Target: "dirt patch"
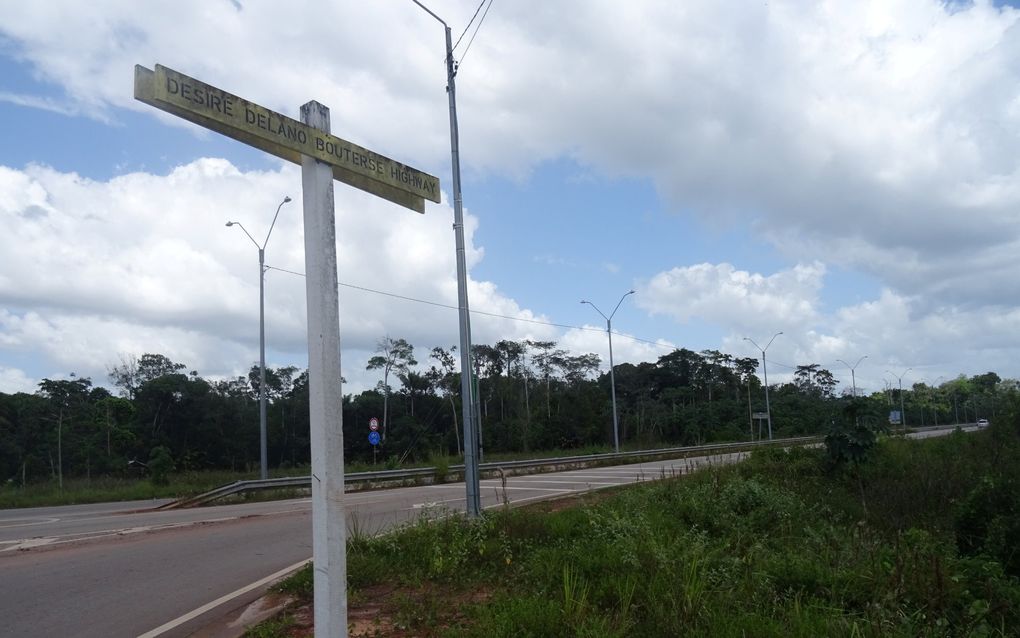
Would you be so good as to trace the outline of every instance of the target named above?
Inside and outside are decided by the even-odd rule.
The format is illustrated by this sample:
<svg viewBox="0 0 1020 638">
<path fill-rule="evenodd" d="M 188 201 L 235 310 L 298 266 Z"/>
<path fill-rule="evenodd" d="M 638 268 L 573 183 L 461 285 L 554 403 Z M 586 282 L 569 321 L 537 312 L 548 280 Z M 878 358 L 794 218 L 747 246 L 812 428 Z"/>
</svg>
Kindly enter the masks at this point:
<svg viewBox="0 0 1020 638">
<path fill-rule="evenodd" d="M 348 631 L 350 638 L 427 638 L 438 635 L 448 628 L 464 624 L 467 619 L 461 611 L 464 606 L 484 602 L 491 596 L 491 592 L 478 590 L 464 591 L 439 590 L 436 584 L 419 587 L 398 587 L 387 585 L 377 585 L 358 591 L 348 609 Z M 285 610 L 292 620 L 286 634 L 286 638 L 314 638 L 314 613 L 311 601 L 292 605 Z"/>
</svg>

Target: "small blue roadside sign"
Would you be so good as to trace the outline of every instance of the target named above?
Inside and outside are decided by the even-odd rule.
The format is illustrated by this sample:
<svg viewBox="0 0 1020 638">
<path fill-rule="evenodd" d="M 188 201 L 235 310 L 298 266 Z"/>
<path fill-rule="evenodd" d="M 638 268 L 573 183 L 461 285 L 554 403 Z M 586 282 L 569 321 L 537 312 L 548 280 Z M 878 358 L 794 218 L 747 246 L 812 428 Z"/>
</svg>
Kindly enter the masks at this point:
<svg viewBox="0 0 1020 638">
<path fill-rule="evenodd" d="M 368 436 L 368 440 L 371 445 L 375 446 L 379 444 L 381 439 L 380 433 L 376 431 L 370 431 Z"/>
</svg>

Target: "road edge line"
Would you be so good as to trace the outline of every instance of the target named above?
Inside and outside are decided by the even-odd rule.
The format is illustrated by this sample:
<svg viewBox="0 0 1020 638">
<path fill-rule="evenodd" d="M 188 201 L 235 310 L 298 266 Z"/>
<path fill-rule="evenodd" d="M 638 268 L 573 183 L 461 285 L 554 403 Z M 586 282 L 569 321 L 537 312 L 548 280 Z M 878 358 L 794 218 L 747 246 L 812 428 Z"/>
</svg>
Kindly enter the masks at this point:
<svg viewBox="0 0 1020 638">
<path fill-rule="evenodd" d="M 246 586 L 218 598 L 160 626 L 138 636 L 138 638 L 155 638 L 198 617 L 207 612 L 229 601 L 299 569 L 310 562 L 312 558 L 309 558 L 287 567 Z"/>
</svg>

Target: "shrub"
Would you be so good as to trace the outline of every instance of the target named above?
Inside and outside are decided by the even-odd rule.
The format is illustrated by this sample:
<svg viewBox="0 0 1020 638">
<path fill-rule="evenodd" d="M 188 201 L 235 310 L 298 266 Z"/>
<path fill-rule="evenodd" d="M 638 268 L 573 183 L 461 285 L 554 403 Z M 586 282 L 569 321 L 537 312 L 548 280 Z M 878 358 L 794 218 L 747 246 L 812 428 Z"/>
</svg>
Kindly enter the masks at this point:
<svg viewBox="0 0 1020 638">
<path fill-rule="evenodd" d="M 168 448 L 164 446 L 156 446 L 150 453 L 148 464 L 148 468 L 152 483 L 156 485 L 168 485 L 170 473 L 174 471 L 175 467 L 174 461 Z"/>
<path fill-rule="evenodd" d="M 985 554 L 1001 562 L 1006 572 L 1020 577 L 1020 484 L 1012 477 L 993 478 L 985 477 L 959 505 L 954 526 L 958 548 L 966 555 Z"/>
</svg>

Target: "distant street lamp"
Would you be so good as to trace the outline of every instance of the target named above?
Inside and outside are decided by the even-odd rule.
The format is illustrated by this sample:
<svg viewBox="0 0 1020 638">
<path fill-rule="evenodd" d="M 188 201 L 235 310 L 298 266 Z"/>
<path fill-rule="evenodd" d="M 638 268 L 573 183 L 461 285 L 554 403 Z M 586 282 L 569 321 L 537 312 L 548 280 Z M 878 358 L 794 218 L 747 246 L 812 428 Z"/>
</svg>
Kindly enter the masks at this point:
<svg viewBox="0 0 1020 638">
<path fill-rule="evenodd" d="M 265 336 L 264 295 L 265 249 L 281 208 L 285 204 L 293 200 L 286 195 L 277 208 L 271 225 L 264 242 L 260 245 L 240 222 L 228 221 L 226 227 L 238 226 L 249 238 L 258 250 L 259 263 L 260 295 L 260 374 L 259 393 L 260 415 L 260 478 L 264 480 L 268 478 L 267 433 L 267 422 L 265 380 Z"/>
<path fill-rule="evenodd" d="M 859 366 L 862 361 L 868 357 L 868 355 L 864 355 L 852 366 L 848 363 L 841 359 L 837 359 L 837 361 L 843 363 L 851 370 L 852 380 L 852 397 L 856 398 L 855 370 L 856 366 Z"/>
<path fill-rule="evenodd" d="M 937 428 L 938 425 L 938 403 L 939 399 L 938 386 L 939 382 L 944 380 L 945 376 L 940 376 L 932 383 L 931 390 L 931 394 L 933 406 L 934 423 Z"/>
<path fill-rule="evenodd" d="M 913 368 L 909 368 L 899 375 L 887 369 L 886 372 L 898 378 L 898 382 L 901 408 L 901 421 L 904 432 L 907 426 L 902 387 L 902 378 Z"/>
<path fill-rule="evenodd" d="M 782 335 L 782 331 L 775 334 L 764 348 L 760 347 L 754 340 L 747 337 L 742 338 L 746 341 L 748 341 L 761 351 L 762 357 L 765 390 L 766 406 L 769 440 L 773 439 L 771 416 L 769 396 L 769 390 L 767 376 L 767 368 L 765 356 L 768 348 L 777 336 Z"/>
<path fill-rule="evenodd" d="M 613 317 L 625 298 L 631 294 L 635 294 L 636 290 L 631 290 L 622 296 L 613 311 L 608 317 L 596 306 L 591 301 L 583 300 L 579 303 L 591 305 L 601 316 L 606 319 L 607 328 L 606 328 L 609 341 L 610 369 L 612 406 L 613 416 L 614 440 L 614 448 L 618 454 L 620 450 L 619 443 L 617 406 L 616 404 L 615 381 L 612 342 L 611 321 Z"/>
</svg>

